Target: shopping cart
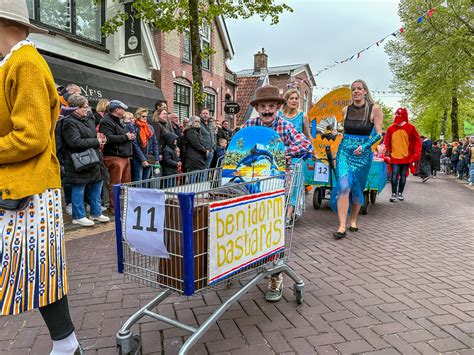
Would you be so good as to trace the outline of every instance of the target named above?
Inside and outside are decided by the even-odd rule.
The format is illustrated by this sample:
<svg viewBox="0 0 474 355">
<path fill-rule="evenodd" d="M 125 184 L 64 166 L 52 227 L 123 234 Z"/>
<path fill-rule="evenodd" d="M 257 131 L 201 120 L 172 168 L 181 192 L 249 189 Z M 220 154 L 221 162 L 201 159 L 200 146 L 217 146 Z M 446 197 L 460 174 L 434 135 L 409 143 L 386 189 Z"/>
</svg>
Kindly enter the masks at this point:
<svg viewBox="0 0 474 355">
<path fill-rule="evenodd" d="M 294 282 L 293 290 L 297 303 L 302 304 L 304 297 L 304 281 L 287 265 L 290 257 L 294 221 L 290 220 L 290 229 L 285 224 L 286 210 L 295 193 L 303 193 L 301 188 L 295 188 L 295 183 L 301 180 L 302 169 L 301 164 L 296 164 L 287 172 L 276 176 L 225 185 L 221 184 L 222 169 L 218 168 L 166 177 L 161 177 L 133 183 L 114 186 L 115 216 L 118 270 L 127 278 L 146 286 L 150 286 L 160 290 L 156 297 L 130 317 L 123 325 L 116 336 L 117 345 L 121 354 L 128 353 L 139 354 L 141 350 L 141 337 L 132 333 L 130 327 L 146 316 L 192 333 L 180 349 L 179 354 L 186 354 L 203 335 L 223 314 L 231 306 L 266 277 L 279 272 L 287 274 Z M 282 246 L 277 250 L 262 254 L 257 260 L 247 263 L 223 277 L 210 278 L 212 263 L 211 245 L 214 241 L 208 237 L 215 226 L 209 222 L 214 206 L 248 198 L 257 200 L 266 194 L 279 194 L 280 208 L 275 207 L 274 211 L 279 210 L 283 215 L 280 235 Z M 147 189 L 163 189 L 165 196 L 164 240 L 170 259 L 146 256 L 133 251 L 125 236 L 127 200 L 132 188 Z M 188 297 L 226 286 L 233 281 L 240 281 L 241 288 L 214 311 L 207 320 L 197 327 L 183 323 L 154 311 L 154 308 L 172 294 L 182 295 Z M 255 194 L 246 194 L 258 184 L 260 193 Z M 271 230 L 266 235 L 275 240 Z"/>
</svg>

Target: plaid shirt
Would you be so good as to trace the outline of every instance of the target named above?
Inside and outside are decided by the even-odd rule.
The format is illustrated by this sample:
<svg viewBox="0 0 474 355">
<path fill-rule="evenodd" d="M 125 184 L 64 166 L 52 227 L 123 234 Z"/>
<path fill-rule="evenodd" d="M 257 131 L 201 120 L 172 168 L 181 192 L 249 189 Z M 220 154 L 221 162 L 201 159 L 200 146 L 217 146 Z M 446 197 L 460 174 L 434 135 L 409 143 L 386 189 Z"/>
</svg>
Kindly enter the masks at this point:
<svg viewBox="0 0 474 355">
<path fill-rule="evenodd" d="M 268 127 L 276 131 L 284 144 L 286 149 L 286 155 L 293 157 L 299 157 L 311 153 L 312 149 L 312 145 L 309 139 L 303 134 L 297 132 L 295 128 L 291 123 L 280 117 L 281 118 L 276 117 L 272 126 Z M 258 117 L 247 120 L 242 128 L 254 126 L 262 126 L 266 127 Z"/>
</svg>

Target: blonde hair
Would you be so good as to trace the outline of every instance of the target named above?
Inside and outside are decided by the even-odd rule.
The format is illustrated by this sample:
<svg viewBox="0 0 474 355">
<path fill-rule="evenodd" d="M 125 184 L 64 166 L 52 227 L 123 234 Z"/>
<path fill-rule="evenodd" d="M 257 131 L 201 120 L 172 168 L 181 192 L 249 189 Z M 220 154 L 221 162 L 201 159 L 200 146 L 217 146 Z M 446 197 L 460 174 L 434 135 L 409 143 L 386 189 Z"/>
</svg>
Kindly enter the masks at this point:
<svg viewBox="0 0 474 355">
<path fill-rule="evenodd" d="M 285 102 L 282 106 L 282 110 L 283 114 L 286 114 L 287 112 L 288 107 L 287 103 L 292 94 L 296 94 L 298 95 L 298 99 L 300 99 L 300 95 L 299 91 L 295 88 L 294 88 L 287 90 L 283 97 L 285 101 Z"/>
<path fill-rule="evenodd" d="M 367 84 L 364 80 L 360 79 L 356 79 L 358 80 L 353 81 L 351 85 L 351 89 L 355 83 L 361 83 L 363 87 L 366 92 L 365 98 L 365 102 L 364 107 L 365 105 L 364 122 L 366 122 L 370 119 L 369 114 L 369 107 L 368 103 L 372 105 L 376 103 L 371 94 Z"/>
<path fill-rule="evenodd" d="M 134 117 L 134 115 L 130 112 L 126 112 L 123 114 L 123 118 L 124 120 L 128 120 L 132 121 Z"/>
<path fill-rule="evenodd" d="M 158 118 L 160 114 L 164 111 L 168 112 L 167 109 L 161 108 L 159 108 L 153 113 L 152 118 L 152 122 L 159 122 L 159 118 Z"/>
<path fill-rule="evenodd" d="M 97 104 L 96 108 L 96 112 L 107 112 L 109 107 L 109 100 L 105 99 L 100 99 Z"/>
<path fill-rule="evenodd" d="M 139 107 L 139 109 L 138 107 L 135 113 L 135 118 L 141 118 L 142 113 L 146 112 L 148 115 L 148 109 Z"/>
</svg>

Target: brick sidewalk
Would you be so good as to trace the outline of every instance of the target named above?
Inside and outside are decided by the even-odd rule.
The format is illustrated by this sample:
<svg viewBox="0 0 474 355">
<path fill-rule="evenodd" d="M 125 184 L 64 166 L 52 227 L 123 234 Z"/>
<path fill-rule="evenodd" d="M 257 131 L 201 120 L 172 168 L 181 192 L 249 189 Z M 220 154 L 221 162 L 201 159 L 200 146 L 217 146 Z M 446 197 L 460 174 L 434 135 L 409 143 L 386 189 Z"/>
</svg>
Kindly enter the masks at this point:
<svg viewBox="0 0 474 355">
<path fill-rule="evenodd" d="M 410 178 L 404 203 L 388 203 L 388 186 L 367 215 L 360 218 L 361 231 L 337 242 L 331 235 L 337 223 L 335 215 L 325 208 L 319 211 L 312 210 L 308 195 L 308 208 L 303 219 L 298 222 L 295 232 L 291 265 L 305 279 L 305 303 L 298 306 L 294 300 L 290 282 L 286 283 L 284 299 L 273 305 L 264 301 L 265 283 L 252 290 L 219 320 L 192 350 L 192 354 L 349 354 L 357 353 L 378 354 L 473 354 L 474 316 L 474 256 L 473 239 L 474 191 L 445 177 L 422 184 L 418 179 Z M 69 301 L 78 336 L 88 354 L 116 354 L 115 335 L 122 322 L 154 296 L 156 291 L 124 280 L 115 270 L 115 248 L 113 232 L 106 231 L 90 236 L 82 231 L 68 237 L 67 245 L 70 286 Z M 0 317 L 0 354 L 48 354 L 50 345 L 48 333 L 37 311 L 14 317 Z M 191 299 L 174 298 L 157 308 L 164 314 L 195 325 L 201 322 L 235 289 L 224 289 Z M 186 333 L 155 321 L 143 320 L 133 331 L 142 336 L 144 354 L 172 354 L 177 352 Z"/>
</svg>

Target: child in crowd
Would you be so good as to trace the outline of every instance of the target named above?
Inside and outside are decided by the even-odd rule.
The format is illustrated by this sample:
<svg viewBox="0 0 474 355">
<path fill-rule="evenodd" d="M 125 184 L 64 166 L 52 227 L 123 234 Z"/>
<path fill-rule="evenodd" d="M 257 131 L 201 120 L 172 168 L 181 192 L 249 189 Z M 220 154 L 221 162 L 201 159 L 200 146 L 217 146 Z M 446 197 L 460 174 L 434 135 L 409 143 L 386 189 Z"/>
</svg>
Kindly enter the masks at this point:
<svg viewBox="0 0 474 355">
<path fill-rule="evenodd" d="M 182 163 L 180 160 L 178 168 L 178 174 L 184 173 L 183 172 L 182 167 Z M 178 147 L 176 147 L 176 153 L 177 155 L 179 160 L 181 159 L 180 157 L 181 155 L 180 148 Z"/>
<path fill-rule="evenodd" d="M 216 154 L 217 160 L 216 167 L 220 167 L 222 165 L 223 157 L 224 157 L 228 142 L 227 141 L 225 138 L 219 138 L 218 142 L 218 146 L 216 149 Z"/>
<path fill-rule="evenodd" d="M 180 164 L 180 161 L 176 150 L 177 146 L 176 147 L 178 137 L 173 133 L 167 133 L 165 137 L 165 143 L 163 149 L 163 153 L 162 170 L 163 168 L 162 176 L 177 175 Z"/>
<path fill-rule="evenodd" d="M 123 120 L 123 124 L 127 132 L 133 133 L 133 125 L 135 121 L 135 119 L 133 113 L 129 112 L 125 112 L 122 119 Z"/>
</svg>

